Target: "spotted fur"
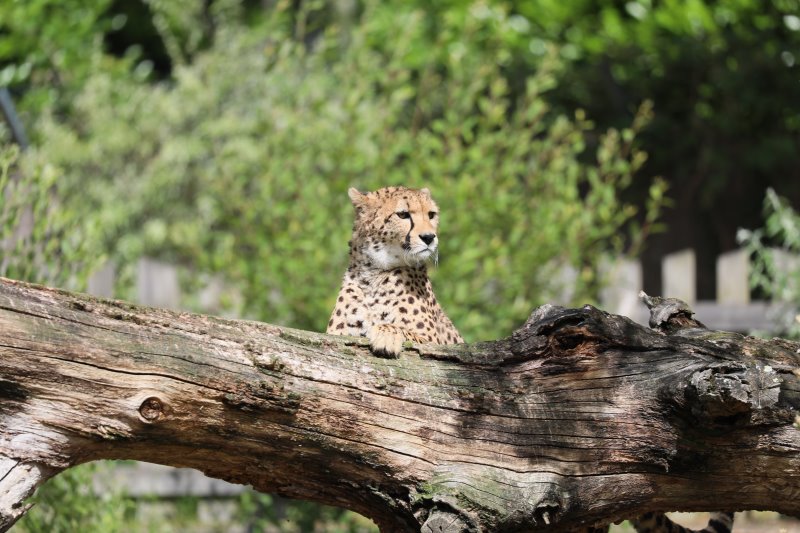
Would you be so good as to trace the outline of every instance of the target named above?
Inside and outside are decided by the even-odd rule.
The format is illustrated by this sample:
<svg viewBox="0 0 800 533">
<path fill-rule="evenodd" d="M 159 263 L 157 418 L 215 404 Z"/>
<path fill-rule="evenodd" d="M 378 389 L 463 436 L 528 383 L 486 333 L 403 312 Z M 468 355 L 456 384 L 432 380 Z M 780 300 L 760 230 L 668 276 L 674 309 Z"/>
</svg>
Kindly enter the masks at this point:
<svg viewBox="0 0 800 533">
<path fill-rule="evenodd" d="M 328 334 L 366 336 L 374 353 L 395 357 L 402 349 L 402 343 L 407 340 L 420 343 L 451 344 L 463 342 L 462 337 L 437 302 L 427 273 L 427 262 L 438 259 L 438 238 L 439 210 L 428 189 L 411 189 L 403 187 L 388 187 L 364 194 L 351 187 L 348 193 L 355 209 L 355 219 L 350 246 L 349 265 L 344 275 L 341 289 L 327 328 Z"/>
</svg>

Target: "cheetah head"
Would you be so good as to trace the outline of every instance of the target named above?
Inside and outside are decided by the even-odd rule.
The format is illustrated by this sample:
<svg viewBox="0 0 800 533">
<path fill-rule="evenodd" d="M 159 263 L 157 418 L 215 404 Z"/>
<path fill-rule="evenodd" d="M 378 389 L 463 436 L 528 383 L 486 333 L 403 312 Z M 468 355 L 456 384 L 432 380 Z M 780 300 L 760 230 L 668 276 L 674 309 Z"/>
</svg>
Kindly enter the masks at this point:
<svg viewBox="0 0 800 533">
<path fill-rule="evenodd" d="M 351 247 L 362 252 L 375 267 L 386 270 L 399 267 L 418 266 L 430 260 L 438 258 L 438 242 L 437 231 L 439 219 L 439 211 L 427 188 L 419 189 L 411 189 L 403 187 L 386 187 L 373 192 L 362 193 L 354 188 L 349 189 L 348 193 L 354 206 L 356 214 Z"/>
</svg>

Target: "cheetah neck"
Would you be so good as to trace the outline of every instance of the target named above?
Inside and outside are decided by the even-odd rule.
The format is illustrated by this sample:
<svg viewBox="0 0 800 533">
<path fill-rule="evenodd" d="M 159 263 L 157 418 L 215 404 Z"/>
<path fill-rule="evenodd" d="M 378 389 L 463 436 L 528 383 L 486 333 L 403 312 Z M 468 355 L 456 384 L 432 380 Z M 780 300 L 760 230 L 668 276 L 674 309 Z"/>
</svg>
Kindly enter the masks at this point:
<svg viewBox="0 0 800 533">
<path fill-rule="evenodd" d="M 380 265 L 375 264 L 363 250 L 351 247 L 349 264 L 346 277 L 350 277 L 354 281 L 367 293 L 374 291 L 389 277 L 397 279 L 428 281 L 427 265 L 423 263 L 418 265 L 397 266 L 393 268 L 385 268 Z"/>
<path fill-rule="evenodd" d="M 364 267 L 364 265 L 352 264 L 347 272 L 352 278 L 362 289 L 367 294 L 376 291 L 387 279 L 402 280 L 419 280 L 424 282 L 428 281 L 427 269 L 425 265 L 410 267 L 399 267 L 388 270 L 374 268 Z"/>
</svg>

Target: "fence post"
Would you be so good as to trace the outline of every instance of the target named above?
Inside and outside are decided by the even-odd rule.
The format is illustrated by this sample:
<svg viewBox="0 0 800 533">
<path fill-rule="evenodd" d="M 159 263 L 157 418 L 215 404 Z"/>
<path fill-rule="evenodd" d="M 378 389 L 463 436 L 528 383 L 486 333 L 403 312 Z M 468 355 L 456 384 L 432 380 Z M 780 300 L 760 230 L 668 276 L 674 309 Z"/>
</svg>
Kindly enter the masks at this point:
<svg viewBox="0 0 800 533">
<path fill-rule="evenodd" d="M 665 256 L 662 261 L 662 296 L 681 299 L 691 305 L 696 301 L 696 262 L 694 250 L 686 249 Z"/>
<path fill-rule="evenodd" d="M 100 268 L 95 271 L 89 276 L 87 284 L 87 292 L 94 296 L 104 298 L 112 298 L 114 294 L 115 270 L 115 266 L 113 262 L 108 261 Z"/>
<path fill-rule="evenodd" d="M 638 296 L 643 285 L 642 267 L 640 261 L 623 258 L 609 258 L 601 263 L 600 267 L 606 282 L 600 293 L 600 299 L 602 307 L 612 313 L 627 316 L 638 320 L 645 309 Z"/>
<path fill-rule="evenodd" d="M 176 267 L 162 262 L 147 258 L 141 258 L 137 265 L 137 299 L 140 304 L 149 306 L 166 308 L 178 311 L 181 299 L 180 286 Z"/>
<path fill-rule="evenodd" d="M 720 255 L 716 263 L 717 288 L 716 297 L 717 302 L 721 304 L 748 304 L 750 300 L 749 279 L 749 255 L 747 250 L 739 249 Z"/>
</svg>

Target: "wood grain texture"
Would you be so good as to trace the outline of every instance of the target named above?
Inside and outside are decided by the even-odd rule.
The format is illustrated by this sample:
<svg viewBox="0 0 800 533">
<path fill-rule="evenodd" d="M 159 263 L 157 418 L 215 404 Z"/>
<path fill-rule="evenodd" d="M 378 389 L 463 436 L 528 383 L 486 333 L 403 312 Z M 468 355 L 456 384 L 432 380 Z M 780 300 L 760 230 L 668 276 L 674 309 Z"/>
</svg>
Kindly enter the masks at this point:
<svg viewBox="0 0 800 533">
<path fill-rule="evenodd" d="M 32 487 L 69 466 L 98 459 L 132 459 L 201 470 L 209 476 L 251 485 L 258 490 L 350 508 L 373 519 L 383 531 L 567 531 L 580 526 L 610 522 L 651 510 L 767 509 L 800 515 L 800 432 L 793 426 L 800 401 L 800 345 L 780 340 L 768 341 L 694 327 L 690 319 L 668 328 L 669 314 L 654 330 L 590 307 L 570 310 L 548 305 L 537 309 L 522 328 L 500 341 L 451 346 L 413 345 L 397 359 L 374 358 L 363 339 L 331 336 L 262 324 L 142 307 L 0 279 L 0 466 L 18 464 L 37 469 L 38 476 L 0 477 L 0 525 L 8 522 Z"/>
</svg>

